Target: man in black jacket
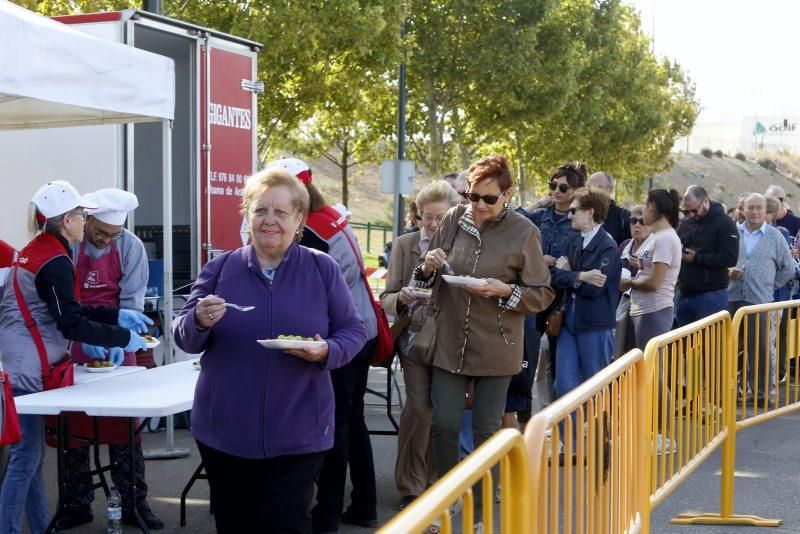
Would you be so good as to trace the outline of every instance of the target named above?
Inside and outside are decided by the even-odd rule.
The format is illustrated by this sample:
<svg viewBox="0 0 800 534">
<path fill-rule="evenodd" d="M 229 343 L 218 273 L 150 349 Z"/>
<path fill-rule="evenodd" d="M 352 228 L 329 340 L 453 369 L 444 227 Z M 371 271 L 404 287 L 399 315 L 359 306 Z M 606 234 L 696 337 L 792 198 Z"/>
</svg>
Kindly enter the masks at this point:
<svg viewBox="0 0 800 534">
<path fill-rule="evenodd" d="M 631 238 L 630 211 L 617 205 L 612 196 L 613 190 L 613 178 L 608 173 L 600 171 L 590 175 L 587 185 L 601 189 L 607 192 L 611 198 L 606 219 L 603 224 L 603 228 L 615 241 L 619 245 L 624 241 Z"/>
<path fill-rule="evenodd" d="M 678 233 L 683 246 L 682 262 L 678 281 L 680 292 L 677 310 L 677 322 L 680 327 L 727 308 L 728 300 L 728 268 L 736 265 L 739 249 L 739 233 L 734 222 L 727 216 L 723 207 L 720 203 L 711 200 L 702 186 L 690 185 L 683 196 L 683 211 L 686 216 L 678 228 Z"/>
</svg>

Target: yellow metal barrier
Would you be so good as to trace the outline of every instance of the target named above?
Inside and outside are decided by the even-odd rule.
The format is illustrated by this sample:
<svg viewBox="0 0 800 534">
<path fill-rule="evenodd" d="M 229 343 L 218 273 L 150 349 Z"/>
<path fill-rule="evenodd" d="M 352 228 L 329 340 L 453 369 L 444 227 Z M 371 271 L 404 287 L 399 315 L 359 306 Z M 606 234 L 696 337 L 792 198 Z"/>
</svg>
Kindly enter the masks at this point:
<svg viewBox="0 0 800 534">
<path fill-rule="evenodd" d="M 472 532 L 474 523 L 474 503 L 472 487 L 482 480 L 482 500 L 485 504 L 483 515 L 484 532 L 494 532 L 493 526 L 494 520 L 492 485 L 492 468 L 500 464 L 501 500 L 500 510 L 501 532 L 513 534 L 531 532 L 529 520 L 530 492 L 527 477 L 528 467 L 522 435 L 516 430 L 506 429 L 498 432 L 477 449 L 400 513 L 378 530 L 378 534 L 408 534 L 424 532 L 436 519 L 440 521 L 442 534 L 452 533 L 451 511 L 459 501 L 463 502 L 462 520 L 463 532 Z"/>
<path fill-rule="evenodd" d="M 646 438 L 649 450 L 646 473 L 651 508 L 655 508 L 727 438 L 729 428 L 725 420 L 725 355 L 730 352 L 731 315 L 723 311 L 681 328 L 674 330 L 652 339 L 645 349 L 649 378 L 646 413 L 648 418 Z"/>
<path fill-rule="evenodd" d="M 741 307 L 735 314 L 732 323 L 731 348 L 727 359 L 730 371 L 728 386 L 730 404 L 726 404 L 726 418 L 730 433 L 723 446 L 720 509 L 719 513 L 679 516 L 680 523 L 709 524 L 725 524 L 759 526 L 779 526 L 782 520 L 766 519 L 752 515 L 733 515 L 736 445 L 736 433 L 742 429 L 797 410 L 800 406 L 800 393 L 797 388 L 800 383 L 800 366 L 796 365 L 790 372 L 790 364 L 799 358 L 800 322 L 798 316 L 799 300 Z M 781 374 L 782 362 L 785 372 Z"/>
<path fill-rule="evenodd" d="M 638 349 L 628 353 L 532 418 L 525 430 L 525 444 L 530 464 L 532 530 L 536 534 L 568 532 L 647 532 L 649 515 L 645 481 L 641 475 L 644 471 L 646 444 L 644 439 L 647 378 L 645 362 L 642 352 Z"/>
</svg>

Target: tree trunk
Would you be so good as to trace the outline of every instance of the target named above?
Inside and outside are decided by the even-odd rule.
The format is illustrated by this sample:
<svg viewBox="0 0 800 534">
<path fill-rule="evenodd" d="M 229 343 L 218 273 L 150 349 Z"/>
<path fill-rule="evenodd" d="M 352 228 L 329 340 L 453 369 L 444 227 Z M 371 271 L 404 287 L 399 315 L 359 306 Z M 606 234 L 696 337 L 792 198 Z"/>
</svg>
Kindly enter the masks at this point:
<svg viewBox="0 0 800 534">
<path fill-rule="evenodd" d="M 428 116 L 430 159 L 430 167 L 429 171 L 434 178 L 440 173 L 441 155 L 441 133 L 438 115 L 439 108 L 436 96 L 436 90 L 431 81 L 426 82 L 428 94 L 428 108 L 427 110 Z"/>
<path fill-rule="evenodd" d="M 342 145 L 341 161 L 340 165 L 342 186 L 342 203 L 345 207 L 348 205 L 349 196 L 348 185 L 348 161 L 349 159 L 348 142 L 346 139 Z"/>
</svg>

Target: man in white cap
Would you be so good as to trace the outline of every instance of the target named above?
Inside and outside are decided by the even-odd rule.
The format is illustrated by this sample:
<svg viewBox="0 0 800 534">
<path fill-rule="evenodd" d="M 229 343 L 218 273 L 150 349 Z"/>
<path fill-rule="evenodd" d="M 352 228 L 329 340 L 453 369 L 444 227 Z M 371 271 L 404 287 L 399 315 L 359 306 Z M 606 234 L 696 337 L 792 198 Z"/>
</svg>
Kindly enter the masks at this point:
<svg viewBox="0 0 800 534">
<path fill-rule="evenodd" d="M 72 246 L 77 279 L 80 287 L 82 304 L 114 306 L 142 312 L 148 277 L 148 263 L 144 245 L 138 237 L 124 227 L 128 213 L 138 207 L 138 198 L 132 193 L 114 187 L 89 193 L 85 197 L 100 207 L 88 212 L 83 242 Z M 161 529 L 165 524 L 153 514 L 147 502 L 147 487 L 144 477 L 144 460 L 140 443 L 136 443 L 134 449 L 134 471 L 136 479 L 136 497 L 132 495 L 129 477 L 131 459 L 127 449 L 128 434 L 127 423 L 102 418 L 100 428 L 100 443 L 108 443 L 112 478 L 122 498 L 123 523 L 139 526 L 132 511 L 134 504 L 149 529 Z M 94 496 L 89 459 L 89 446 L 69 449 L 66 458 L 65 516 L 59 521 L 60 530 L 93 521 L 91 506 Z M 120 347 L 107 348 L 83 344 L 72 348 L 72 358 L 78 363 L 107 358 L 117 365 L 136 365 L 136 354 L 124 352 Z M 91 435 L 91 422 L 87 417 L 70 421 L 70 428 L 77 426 Z"/>
</svg>

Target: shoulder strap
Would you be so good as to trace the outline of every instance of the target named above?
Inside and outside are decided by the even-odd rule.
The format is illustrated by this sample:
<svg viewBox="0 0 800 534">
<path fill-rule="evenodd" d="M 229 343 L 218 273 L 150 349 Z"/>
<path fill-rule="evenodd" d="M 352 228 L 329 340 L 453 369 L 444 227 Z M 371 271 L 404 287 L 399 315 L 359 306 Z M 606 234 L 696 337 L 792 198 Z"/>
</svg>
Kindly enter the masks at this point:
<svg viewBox="0 0 800 534">
<path fill-rule="evenodd" d="M 344 227 L 339 226 L 340 231 L 343 233 L 347 240 L 356 259 L 358 265 L 360 269 L 361 275 L 362 280 L 365 285 L 366 290 L 372 301 L 374 301 L 372 290 L 367 279 L 365 268 L 363 264 L 361 256 L 356 248 L 354 243 L 349 234 L 345 231 Z"/>
<path fill-rule="evenodd" d="M 460 218 L 462 217 L 466 210 L 466 205 L 460 204 L 455 210 L 452 222 L 448 230 L 448 234 L 445 242 L 442 247 L 445 252 L 449 252 L 451 250 L 458 231 Z M 430 306 L 427 308 L 432 310 L 437 307 L 438 295 L 439 289 L 441 285 L 441 280 L 437 280 L 434 284 L 430 299 L 428 303 Z"/>
<path fill-rule="evenodd" d="M 18 266 L 15 265 L 13 269 L 13 282 L 15 295 L 26 326 L 33 340 L 40 358 L 41 368 L 43 377 L 50 377 L 50 367 L 47 358 L 46 349 L 41 334 L 35 321 L 32 316 L 20 289 L 17 277 Z"/>
</svg>

